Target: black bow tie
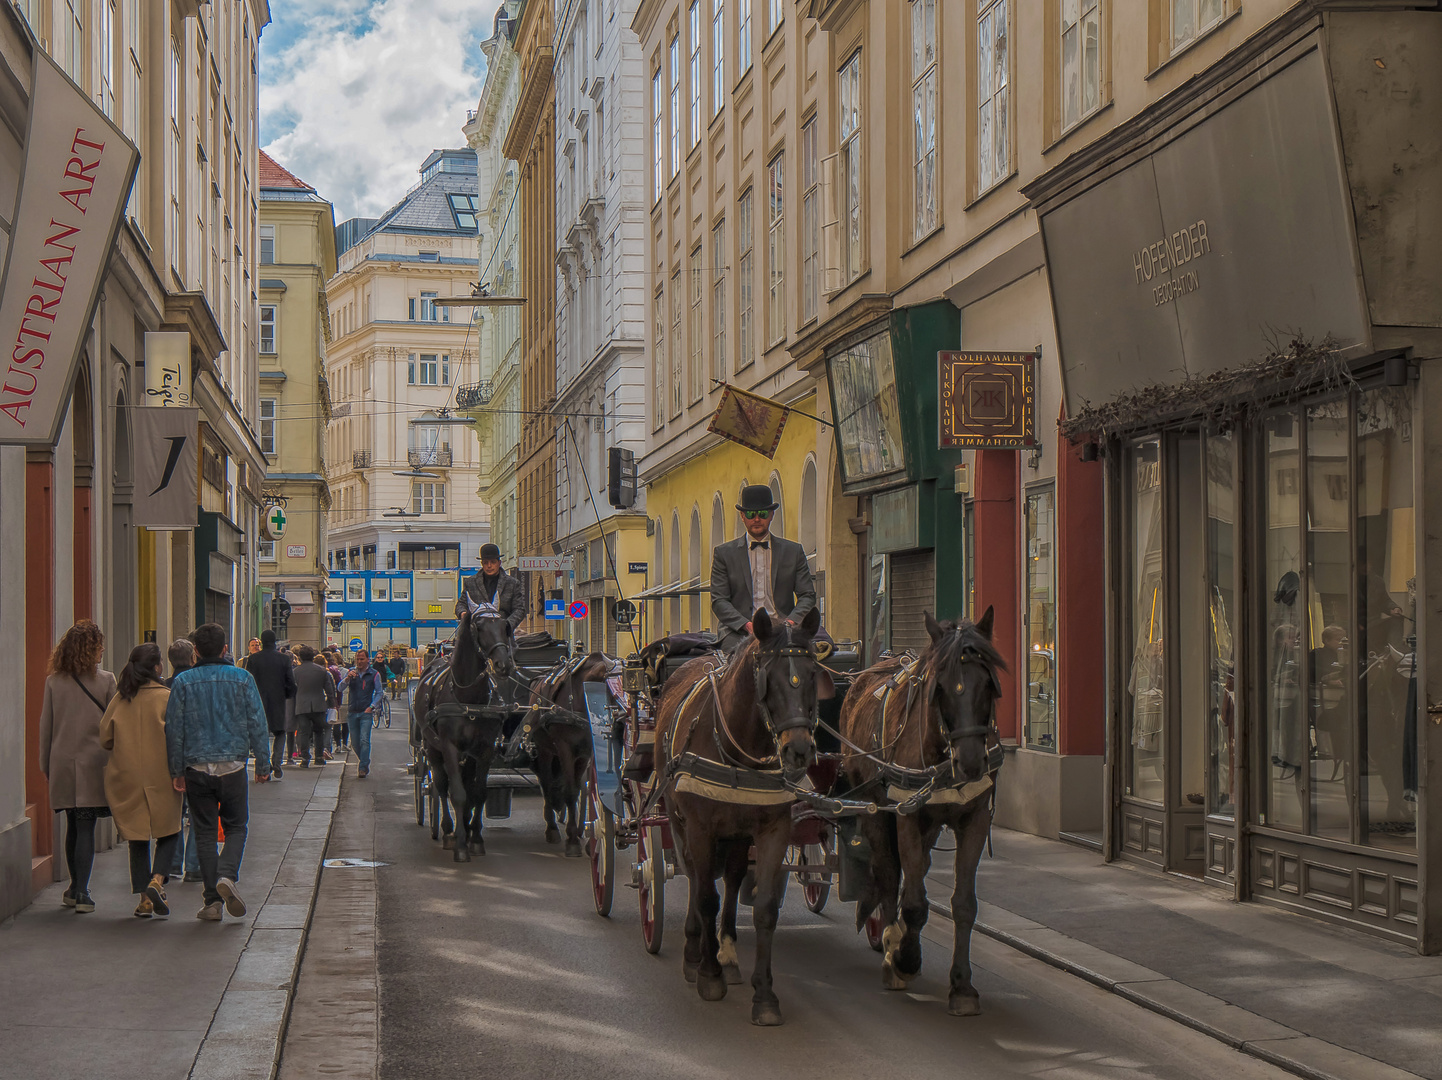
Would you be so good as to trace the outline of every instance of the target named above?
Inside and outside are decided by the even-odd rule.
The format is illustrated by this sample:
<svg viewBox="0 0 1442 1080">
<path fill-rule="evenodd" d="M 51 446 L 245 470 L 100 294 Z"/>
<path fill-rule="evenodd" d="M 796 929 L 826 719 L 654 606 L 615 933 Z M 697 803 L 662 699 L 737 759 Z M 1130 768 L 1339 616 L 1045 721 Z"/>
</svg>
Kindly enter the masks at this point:
<svg viewBox="0 0 1442 1080">
<path fill-rule="evenodd" d="M 769 541 L 762 541 L 760 542 L 752 542 L 750 547 L 753 551 L 759 548 L 769 550 Z"/>
</svg>

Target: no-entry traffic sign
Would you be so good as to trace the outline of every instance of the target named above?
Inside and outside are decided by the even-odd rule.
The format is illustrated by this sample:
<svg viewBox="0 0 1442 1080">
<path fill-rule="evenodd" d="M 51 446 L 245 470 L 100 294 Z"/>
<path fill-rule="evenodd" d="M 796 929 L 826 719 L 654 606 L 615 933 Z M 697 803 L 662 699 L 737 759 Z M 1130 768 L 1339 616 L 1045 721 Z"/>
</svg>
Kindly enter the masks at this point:
<svg viewBox="0 0 1442 1080">
<path fill-rule="evenodd" d="M 583 601 L 577 601 L 571 603 L 568 613 L 573 620 L 582 620 L 588 617 L 589 611 L 588 605 Z"/>
</svg>

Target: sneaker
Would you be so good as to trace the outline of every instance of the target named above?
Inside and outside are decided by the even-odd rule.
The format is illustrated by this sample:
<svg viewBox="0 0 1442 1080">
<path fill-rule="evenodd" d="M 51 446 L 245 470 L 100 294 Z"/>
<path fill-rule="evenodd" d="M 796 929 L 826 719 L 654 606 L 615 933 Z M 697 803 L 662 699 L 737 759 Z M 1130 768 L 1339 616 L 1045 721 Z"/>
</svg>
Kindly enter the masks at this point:
<svg viewBox="0 0 1442 1080">
<path fill-rule="evenodd" d="M 95 902 L 88 893 L 82 892 L 76 894 L 74 907 L 77 913 L 93 913 L 96 908 Z"/>
<path fill-rule="evenodd" d="M 283 774 L 281 768 L 278 767 L 274 767 L 269 778 L 273 781 L 281 781 Z"/>
<path fill-rule="evenodd" d="M 213 921 L 218 922 L 222 921 L 223 915 L 223 905 L 219 900 L 205 905 L 197 912 L 197 918 L 203 921 Z"/>
<path fill-rule="evenodd" d="M 145 892 L 145 896 L 152 907 L 154 914 L 161 917 L 168 916 L 169 910 L 163 886 L 163 881 L 160 875 L 155 875 L 152 879 Z"/>
<path fill-rule="evenodd" d="M 62 903 L 64 907 L 73 908 L 76 906 L 76 895 L 73 889 L 67 889 L 62 894 Z"/>
<path fill-rule="evenodd" d="M 308 770 L 310 768 L 310 764 L 309 760 L 302 760 L 299 765 L 299 768 Z"/>
<path fill-rule="evenodd" d="M 358 771 L 358 778 L 363 779 L 368 777 L 369 770 L 365 767 L 361 767 Z"/>
<path fill-rule="evenodd" d="M 198 871 L 186 871 L 183 876 L 183 883 L 198 883 L 203 881 L 203 875 Z"/>
<path fill-rule="evenodd" d="M 235 882 L 227 878 L 220 878 L 217 884 L 217 890 L 223 899 L 226 912 L 232 916 L 238 918 L 246 915 L 246 905 L 236 889 Z"/>
<path fill-rule="evenodd" d="M 154 908 L 151 900 L 147 894 L 142 894 L 137 906 L 134 911 L 134 915 L 139 918 L 151 918 L 154 914 Z"/>
</svg>

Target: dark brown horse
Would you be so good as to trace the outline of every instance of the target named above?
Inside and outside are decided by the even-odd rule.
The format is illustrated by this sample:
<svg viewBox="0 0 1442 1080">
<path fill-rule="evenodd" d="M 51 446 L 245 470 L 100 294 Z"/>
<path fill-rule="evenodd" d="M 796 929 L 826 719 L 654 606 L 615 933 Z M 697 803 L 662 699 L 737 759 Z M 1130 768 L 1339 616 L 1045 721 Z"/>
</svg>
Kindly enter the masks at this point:
<svg viewBox="0 0 1442 1080">
<path fill-rule="evenodd" d="M 449 801 L 455 810 L 454 861 L 469 861 L 472 854 L 486 854 L 481 832 L 488 773 L 503 722 L 500 712 L 506 703 L 494 688 L 508 684 L 515 676 L 508 625 L 502 618 L 475 618 L 467 611 L 460 618 L 450 663 L 431 663 L 419 681 L 412 702 L 412 721 L 422 738 L 442 807 Z M 480 711 L 498 705 L 497 716 Z M 444 818 L 450 823 L 449 807 Z"/>
<path fill-rule="evenodd" d="M 747 640 L 718 672 L 715 657 L 700 657 L 682 666 L 667 681 L 658 710 L 656 741 L 657 770 L 675 849 L 690 882 L 690 901 L 685 926 L 684 971 L 706 1001 L 725 997 L 728 973 L 740 982 L 735 962 L 735 900 L 748 867 L 748 852 L 754 842 L 756 891 L 753 912 L 757 932 L 752 1023 L 763 1026 L 780 1025 L 782 1017 L 772 985 L 772 946 L 780 905 L 783 861 L 790 842 L 793 798 L 784 783 L 800 781 L 815 757 L 818 667 L 812 642 L 821 620 L 814 608 L 798 625 L 774 623 L 763 608 L 753 615 L 754 637 Z M 719 939 L 717 877 L 725 878 L 726 919 Z M 739 775 L 737 788 L 728 788 L 727 775 Z"/>
<path fill-rule="evenodd" d="M 861 820 L 861 830 L 870 847 L 870 873 L 857 906 L 857 927 L 879 908 L 886 929 L 883 936 L 883 983 L 889 989 L 902 989 L 919 973 L 922 959 L 920 937 L 929 912 L 924 886 L 933 848 L 944 825 L 956 836 L 955 885 L 951 906 L 955 932 L 948 1007 L 952 1016 L 978 1015 L 979 995 L 972 983 L 969 947 L 977 912 L 975 874 L 990 829 L 992 784 L 987 771 L 987 746 L 1000 687 L 996 672 L 1006 665 L 992 643 L 993 610 L 989 607 L 978 622 L 937 623 L 928 612 L 925 625 L 932 641 L 908 673 L 906 658 L 889 658 L 861 673 L 852 683 L 843 706 L 840 729 L 847 740 L 868 753 L 847 748 L 841 771 L 852 790 L 871 790 L 895 804 L 898 812 Z"/>
<path fill-rule="evenodd" d="M 591 727 L 587 716 L 583 689 L 586 682 L 604 682 L 615 662 L 601 652 L 594 652 L 576 662 L 570 662 L 531 682 L 529 701 L 530 710 L 524 723 L 531 725 L 530 738 L 534 747 L 534 769 L 542 790 L 547 843 L 560 843 L 561 835 L 557 822 L 558 814 L 565 827 L 565 856 L 579 858 L 582 854 L 579 800 L 593 755 Z"/>
</svg>

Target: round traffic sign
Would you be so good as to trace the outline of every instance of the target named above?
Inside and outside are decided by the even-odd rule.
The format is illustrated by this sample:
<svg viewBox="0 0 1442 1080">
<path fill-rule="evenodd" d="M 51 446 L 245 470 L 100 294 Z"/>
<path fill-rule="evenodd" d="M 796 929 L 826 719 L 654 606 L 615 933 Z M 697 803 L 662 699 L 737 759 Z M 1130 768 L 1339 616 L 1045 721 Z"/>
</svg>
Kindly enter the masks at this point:
<svg viewBox="0 0 1442 1080">
<path fill-rule="evenodd" d="M 583 601 L 573 601 L 568 610 L 569 617 L 575 620 L 582 620 L 588 617 L 589 611 L 588 605 Z"/>
<path fill-rule="evenodd" d="M 621 627 L 631 626 L 635 620 L 637 612 L 635 603 L 628 600 L 618 600 L 614 608 L 614 618 L 617 625 Z"/>
<path fill-rule="evenodd" d="M 350 640 L 349 647 L 352 652 L 357 651 L 365 647 L 362 638 L 357 637 Z"/>
</svg>

